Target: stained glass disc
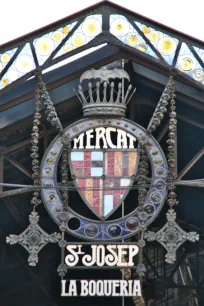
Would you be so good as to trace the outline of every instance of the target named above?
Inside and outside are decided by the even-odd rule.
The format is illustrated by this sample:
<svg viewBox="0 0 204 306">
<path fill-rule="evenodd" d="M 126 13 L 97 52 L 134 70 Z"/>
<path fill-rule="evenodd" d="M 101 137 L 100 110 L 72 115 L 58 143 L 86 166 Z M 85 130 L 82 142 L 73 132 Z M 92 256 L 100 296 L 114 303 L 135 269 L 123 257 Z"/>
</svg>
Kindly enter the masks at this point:
<svg viewBox="0 0 204 306">
<path fill-rule="evenodd" d="M 196 65 L 196 62 L 193 56 L 189 55 L 184 55 L 180 57 L 179 58 L 179 68 L 183 71 L 190 71 L 194 69 Z"/>
<path fill-rule="evenodd" d="M 174 53 L 177 47 L 177 43 L 176 42 L 173 38 L 169 37 L 164 37 L 160 39 L 157 46 L 159 52 L 164 55 L 170 55 Z"/>
<path fill-rule="evenodd" d="M 88 36 L 94 36 L 98 35 L 101 31 L 101 25 L 99 21 L 100 20 L 98 20 L 94 18 L 90 18 L 86 20 L 85 21 L 82 26 L 82 30 L 85 35 Z"/>
<path fill-rule="evenodd" d="M 19 75 L 18 76 L 18 71 L 17 71 L 13 69 L 9 70 L 7 74 L 7 77 L 10 81 L 14 81 L 18 79 Z"/>
<path fill-rule="evenodd" d="M 157 31 L 151 31 L 148 36 L 148 37 L 150 41 L 154 42 L 158 41 L 158 40 L 160 37 L 160 33 Z"/>
<path fill-rule="evenodd" d="M 34 64 L 33 60 L 30 56 L 26 55 L 21 55 L 23 56 L 18 57 L 16 61 L 16 67 L 19 72 L 26 73 L 30 71 L 34 68 Z"/>
<path fill-rule="evenodd" d="M 125 36 L 129 31 L 129 24 L 126 19 L 122 18 L 118 18 L 114 20 L 111 24 L 110 30 L 113 35 L 118 36 Z"/>
<path fill-rule="evenodd" d="M 72 43 L 74 47 L 80 47 L 84 45 L 85 43 L 85 37 L 84 35 L 80 33 L 77 33 L 73 35 L 72 38 Z"/>
<path fill-rule="evenodd" d="M 36 43 L 36 49 L 38 53 L 39 51 L 39 54 L 44 55 L 50 55 L 54 49 L 54 44 L 51 38 L 45 37 L 41 37 L 43 38 L 39 38 Z"/>
<path fill-rule="evenodd" d="M 10 59 L 10 55 L 5 53 L 1 55 L 1 61 L 4 63 L 8 63 Z"/>
<path fill-rule="evenodd" d="M 131 46 L 135 46 L 140 42 L 140 38 L 139 35 L 134 34 L 136 33 L 130 33 L 129 35 L 128 33 L 126 40 L 127 44 Z"/>
</svg>

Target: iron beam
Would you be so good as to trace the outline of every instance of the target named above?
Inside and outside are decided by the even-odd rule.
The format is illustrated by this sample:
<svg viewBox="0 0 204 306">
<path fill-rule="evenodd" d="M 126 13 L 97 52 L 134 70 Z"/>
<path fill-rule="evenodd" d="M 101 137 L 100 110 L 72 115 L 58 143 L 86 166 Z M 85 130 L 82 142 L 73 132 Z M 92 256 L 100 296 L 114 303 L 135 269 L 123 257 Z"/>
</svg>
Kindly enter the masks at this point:
<svg viewBox="0 0 204 306">
<path fill-rule="evenodd" d="M 203 155 L 204 153 L 204 146 L 194 157 L 184 168 L 178 175 L 177 178 L 177 180 L 180 180 L 193 166 Z"/>
<path fill-rule="evenodd" d="M 12 158 L 7 156 L 8 155 L 4 155 L 4 158 L 18 169 L 23 173 L 28 176 L 28 177 L 32 179 L 32 174 L 26 169 L 16 161 Z"/>
</svg>

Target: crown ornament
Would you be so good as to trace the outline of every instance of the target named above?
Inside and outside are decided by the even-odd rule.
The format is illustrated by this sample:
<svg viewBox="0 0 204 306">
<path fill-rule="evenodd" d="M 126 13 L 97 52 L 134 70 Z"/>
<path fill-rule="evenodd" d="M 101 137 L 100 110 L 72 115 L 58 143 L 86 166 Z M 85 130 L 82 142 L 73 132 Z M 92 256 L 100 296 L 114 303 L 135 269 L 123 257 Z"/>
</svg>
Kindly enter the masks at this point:
<svg viewBox="0 0 204 306">
<path fill-rule="evenodd" d="M 96 70 L 92 69 L 84 72 L 80 78 L 80 83 L 78 87 L 78 97 L 83 107 L 84 117 L 97 116 L 105 116 L 109 115 L 117 117 L 124 117 L 127 105 L 130 100 L 136 89 L 132 90 L 132 86 L 130 83 L 125 91 L 124 84 L 124 80 L 130 81 L 128 73 L 123 69 L 116 69 L 116 68 L 112 70 L 102 69 Z M 85 80 L 89 80 L 88 87 L 88 96 L 86 90 L 83 90 L 81 83 Z M 122 80 L 118 82 L 117 78 Z"/>
</svg>

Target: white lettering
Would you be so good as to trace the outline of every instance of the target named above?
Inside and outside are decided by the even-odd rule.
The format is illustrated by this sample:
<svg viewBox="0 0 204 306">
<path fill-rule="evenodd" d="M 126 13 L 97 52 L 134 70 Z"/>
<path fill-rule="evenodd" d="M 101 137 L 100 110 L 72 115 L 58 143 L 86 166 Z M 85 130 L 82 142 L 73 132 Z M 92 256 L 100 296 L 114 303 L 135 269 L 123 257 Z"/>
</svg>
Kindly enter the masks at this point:
<svg viewBox="0 0 204 306">
<path fill-rule="evenodd" d="M 139 280 L 135 280 L 133 286 L 133 296 L 141 296 L 141 285 Z"/>
<path fill-rule="evenodd" d="M 120 129 L 117 129 L 113 127 L 96 127 L 98 128 L 88 130 L 84 133 L 80 134 L 78 137 L 74 138 L 74 144 L 73 149 L 98 149 L 102 148 L 107 149 L 107 148 L 114 149 L 118 148 L 119 149 L 134 149 L 135 147 L 136 137 Z M 117 144 L 117 145 L 114 144 L 112 140 L 112 133 L 117 133 L 117 138 L 116 136 Z M 96 135 L 94 136 L 93 132 L 94 133 L 95 131 Z M 86 142 L 84 138 L 84 137 L 86 137 Z M 92 141 L 93 138 L 93 143 Z M 90 143 L 92 142 L 93 144 Z"/>
<path fill-rule="evenodd" d="M 120 149 L 125 149 L 129 148 L 127 146 L 127 133 L 123 131 L 118 129 L 117 142 L 117 148 Z"/>
<path fill-rule="evenodd" d="M 62 280 L 61 283 L 62 290 L 61 292 L 61 296 L 77 296 L 77 291 L 76 280 L 70 280 L 69 287 L 69 289 L 67 293 L 66 290 L 66 280 Z"/>
<path fill-rule="evenodd" d="M 89 129 L 91 130 L 86 131 L 87 140 L 86 147 L 88 149 L 94 149 L 94 147 L 95 146 L 91 145 L 91 139 L 94 138 L 94 135 L 90 135 L 93 133 L 93 129 Z"/>
<path fill-rule="evenodd" d="M 77 137 L 79 138 L 74 138 L 74 149 L 77 149 L 77 145 L 79 142 L 79 146 L 78 149 L 83 149 L 84 148 L 83 141 L 84 137 L 84 133 L 81 134 Z"/>
<path fill-rule="evenodd" d="M 128 266 L 128 263 L 123 260 L 125 255 L 127 255 L 127 251 L 125 250 L 124 249 L 124 248 L 128 248 L 128 245 L 120 245 L 116 246 L 118 247 L 118 261 L 117 265 L 120 266 Z"/>
<path fill-rule="evenodd" d="M 111 149 L 114 149 L 118 147 L 112 143 L 111 139 L 110 132 L 116 132 L 116 128 L 109 127 L 107 128 L 106 129 L 106 137 L 108 145 Z"/>
<path fill-rule="evenodd" d="M 87 280 L 83 280 L 79 281 L 81 282 L 81 294 L 79 295 L 83 296 L 87 296 L 89 293 L 88 287 L 89 283 Z"/>
<path fill-rule="evenodd" d="M 127 136 L 129 139 L 129 149 L 134 149 L 134 142 L 136 142 L 136 138 L 130 134 L 128 133 L 127 132 Z"/>
<path fill-rule="evenodd" d="M 103 127 L 100 127 L 95 129 L 96 133 L 96 144 L 95 149 L 100 149 L 100 139 L 104 140 L 103 141 L 103 148 L 107 148 L 107 144 L 105 135 L 106 131 L 107 130 Z"/>
</svg>

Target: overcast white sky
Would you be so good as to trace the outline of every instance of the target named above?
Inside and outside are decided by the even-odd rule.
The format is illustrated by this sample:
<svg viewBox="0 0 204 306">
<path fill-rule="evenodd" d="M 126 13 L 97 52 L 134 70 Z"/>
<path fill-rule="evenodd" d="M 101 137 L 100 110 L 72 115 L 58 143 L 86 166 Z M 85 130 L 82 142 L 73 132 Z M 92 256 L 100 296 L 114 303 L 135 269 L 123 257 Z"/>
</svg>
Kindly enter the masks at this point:
<svg viewBox="0 0 204 306">
<path fill-rule="evenodd" d="M 13 0 L 1 4 L 0 31 L 0 45 L 11 40 L 65 17 L 84 8 L 99 2 L 94 0 Z M 141 0 L 111 0 L 118 4 L 159 22 L 204 41 L 204 0 Z"/>
</svg>

